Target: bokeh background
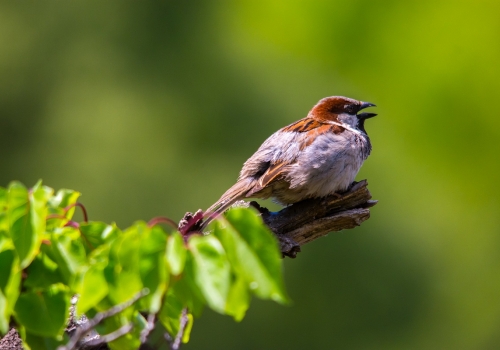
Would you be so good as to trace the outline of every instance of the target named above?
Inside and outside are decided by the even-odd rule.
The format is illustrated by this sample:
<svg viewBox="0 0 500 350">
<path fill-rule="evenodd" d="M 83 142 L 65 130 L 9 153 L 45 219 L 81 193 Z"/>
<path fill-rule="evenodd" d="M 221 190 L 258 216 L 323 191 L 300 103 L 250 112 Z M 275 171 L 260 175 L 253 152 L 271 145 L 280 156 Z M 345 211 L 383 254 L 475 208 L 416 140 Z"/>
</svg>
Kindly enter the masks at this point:
<svg viewBox="0 0 500 350">
<path fill-rule="evenodd" d="M 14 178 L 32 186 L 40 177 L 49 187 L 79 189 L 92 220 L 116 221 L 121 227 L 162 214 L 178 220 L 186 212 L 210 206 L 235 180 L 242 164 L 272 132 L 300 118 L 323 96 L 342 95 L 376 103 L 379 116 L 366 123 L 374 149 L 357 178 L 368 178 L 373 197 L 380 201 L 362 227 L 334 234 L 306 246 L 297 259 L 284 261 L 287 288 L 295 304 L 289 307 L 255 300 L 241 324 L 207 310 L 196 322 L 189 349 L 500 349 L 500 160 L 500 118 L 497 111 L 500 100 L 500 4 L 496 1 L 299 1 L 240 0 L 236 1 L 104 1 L 0 2 L 0 185 L 5 186 Z"/>
</svg>

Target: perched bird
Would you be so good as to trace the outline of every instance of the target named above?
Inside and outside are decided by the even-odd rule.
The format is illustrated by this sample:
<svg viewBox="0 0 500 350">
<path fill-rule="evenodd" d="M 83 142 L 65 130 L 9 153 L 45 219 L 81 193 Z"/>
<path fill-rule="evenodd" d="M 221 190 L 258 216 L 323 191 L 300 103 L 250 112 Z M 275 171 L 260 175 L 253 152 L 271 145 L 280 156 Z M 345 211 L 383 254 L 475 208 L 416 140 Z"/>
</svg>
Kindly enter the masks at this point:
<svg viewBox="0 0 500 350">
<path fill-rule="evenodd" d="M 373 113 L 358 113 L 363 109 L 376 105 L 340 96 L 322 98 L 310 111 L 306 117 L 275 132 L 259 148 L 244 164 L 237 181 L 218 201 L 207 210 L 209 217 L 202 226 L 205 227 L 214 217 L 223 212 L 236 201 L 246 198 L 271 198 L 283 205 L 289 205 L 308 198 L 322 197 L 347 190 L 371 151 L 371 143 L 364 127 L 365 120 L 377 115 Z"/>
</svg>

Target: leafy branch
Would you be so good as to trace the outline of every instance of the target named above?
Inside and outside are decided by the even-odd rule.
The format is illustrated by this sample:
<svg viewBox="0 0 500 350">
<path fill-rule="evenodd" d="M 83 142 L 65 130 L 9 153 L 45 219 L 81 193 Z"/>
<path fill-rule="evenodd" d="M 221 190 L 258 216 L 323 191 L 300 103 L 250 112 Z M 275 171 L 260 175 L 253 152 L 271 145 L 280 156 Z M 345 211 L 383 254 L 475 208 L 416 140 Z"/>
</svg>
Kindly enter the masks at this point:
<svg viewBox="0 0 500 350">
<path fill-rule="evenodd" d="M 0 334 L 6 334 L 13 324 L 19 331 L 24 345 L 33 349 L 74 349 L 84 342 L 86 346 L 104 342 L 112 349 L 136 349 L 146 341 L 152 328 L 161 327 L 173 350 L 189 340 L 194 318 L 199 317 L 205 306 L 240 321 L 244 317 L 252 295 L 282 303 L 288 303 L 282 276 L 282 265 L 278 243 L 254 210 L 240 208 L 213 222 L 211 235 L 203 235 L 190 232 L 192 225 L 201 218 L 201 212 L 184 219 L 178 227 L 168 218 L 153 219 L 148 223 L 139 221 L 123 231 L 115 225 L 88 221 L 85 209 L 78 201 L 80 193 L 72 190 L 61 190 L 56 192 L 38 182 L 31 190 L 16 181 L 5 188 L 0 188 L 0 327 Z M 76 294 L 79 298 L 74 308 L 74 318 L 78 321 L 72 337 L 66 331 L 71 300 Z M 72 221 L 76 206 L 83 210 L 85 221 L 80 223 Z M 100 335 L 85 343 L 82 337 L 90 331 Z M 158 225 L 164 223 L 179 229 L 167 231 Z"/>
</svg>

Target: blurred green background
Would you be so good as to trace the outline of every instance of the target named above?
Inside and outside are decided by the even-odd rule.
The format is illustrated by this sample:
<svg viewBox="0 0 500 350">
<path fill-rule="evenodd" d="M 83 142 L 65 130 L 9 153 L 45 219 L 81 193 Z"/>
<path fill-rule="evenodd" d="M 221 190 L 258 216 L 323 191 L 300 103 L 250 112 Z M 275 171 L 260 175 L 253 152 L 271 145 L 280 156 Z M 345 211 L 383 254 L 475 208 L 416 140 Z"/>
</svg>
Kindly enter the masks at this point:
<svg viewBox="0 0 500 350">
<path fill-rule="evenodd" d="M 285 260 L 286 283 L 294 304 L 289 308 L 255 300 L 242 324 L 208 311 L 195 324 L 189 349 L 500 349 L 500 207 L 499 162 L 500 119 L 496 111 L 500 98 L 500 4 L 496 1 L 288 1 L 242 0 L 205 2 L 56 1 L 48 2 L 14 1 L 0 3 L 0 185 L 16 179 L 32 186 L 41 177 L 49 187 L 80 189 L 91 220 L 115 221 L 123 228 L 135 221 L 165 215 L 178 220 L 185 212 L 208 207 L 234 182 L 242 164 L 265 139 L 279 128 L 301 118 L 322 97 L 338 94 L 376 103 L 379 116 L 366 123 L 374 148 L 357 179 L 368 178 L 373 196 L 380 201 L 363 227 L 330 235 L 304 247 L 297 260 Z"/>
</svg>

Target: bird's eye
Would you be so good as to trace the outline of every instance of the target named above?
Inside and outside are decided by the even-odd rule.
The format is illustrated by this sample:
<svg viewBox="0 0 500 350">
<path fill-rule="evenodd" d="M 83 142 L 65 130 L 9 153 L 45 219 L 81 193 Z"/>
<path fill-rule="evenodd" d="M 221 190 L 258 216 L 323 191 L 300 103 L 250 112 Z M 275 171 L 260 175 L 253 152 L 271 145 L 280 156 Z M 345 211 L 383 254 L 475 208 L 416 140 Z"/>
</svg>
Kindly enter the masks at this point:
<svg viewBox="0 0 500 350">
<path fill-rule="evenodd" d="M 355 114 L 356 113 L 356 109 L 354 105 L 350 104 L 346 104 L 345 106 L 344 104 L 344 109 L 347 113 L 351 114 Z"/>
</svg>

